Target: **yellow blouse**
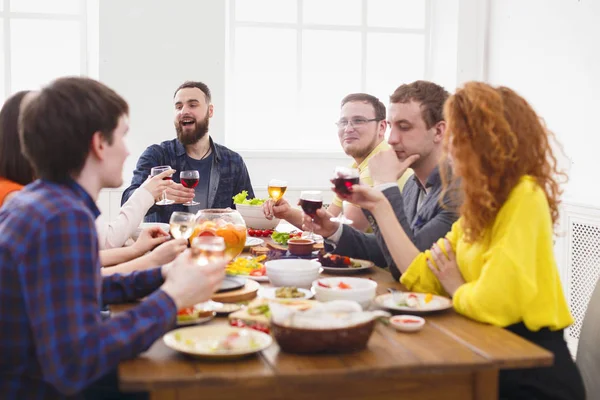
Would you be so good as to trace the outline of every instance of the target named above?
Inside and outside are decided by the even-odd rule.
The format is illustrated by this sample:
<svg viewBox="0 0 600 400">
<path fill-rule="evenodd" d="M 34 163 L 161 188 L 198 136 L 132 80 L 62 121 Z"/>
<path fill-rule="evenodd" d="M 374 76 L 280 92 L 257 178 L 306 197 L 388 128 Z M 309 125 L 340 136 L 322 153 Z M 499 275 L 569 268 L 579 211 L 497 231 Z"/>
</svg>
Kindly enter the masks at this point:
<svg viewBox="0 0 600 400">
<path fill-rule="evenodd" d="M 466 244 L 460 218 L 446 236 L 455 251 L 458 266 L 466 282 L 454 293 L 453 304 L 457 312 L 478 321 L 502 327 L 521 322 L 532 332 L 544 327 L 556 330 L 569 326 L 573 321 L 562 288 L 553 252 L 552 223 L 548 203 L 543 191 L 531 176 L 523 176 L 515 187 L 500 210 L 493 225 L 480 241 Z M 428 268 L 425 259 L 430 255 L 428 250 L 416 257 L 399 281 L 412 291 L 446 294 L 437 278 Z M 438 243 L 443 250 L 443 238 Z"/>
</svg>

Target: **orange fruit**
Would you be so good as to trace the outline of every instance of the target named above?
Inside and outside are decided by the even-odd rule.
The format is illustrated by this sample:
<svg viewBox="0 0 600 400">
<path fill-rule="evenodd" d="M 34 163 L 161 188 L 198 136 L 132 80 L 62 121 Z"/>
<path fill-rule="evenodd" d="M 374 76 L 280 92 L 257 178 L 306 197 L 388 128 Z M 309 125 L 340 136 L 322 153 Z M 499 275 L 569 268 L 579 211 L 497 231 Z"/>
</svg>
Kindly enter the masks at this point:
<svg viewBox="0 0 600 400">
<path fill-rule="evenodd" d="M 237 245 L 240 241 L 239 237 L 238 236 L 235 231 L 230 228 L 221 228 L 216 231 L 216 235 L 223 237 L 225 242 L 227 246 L 233 246 Z"/>
</svg>

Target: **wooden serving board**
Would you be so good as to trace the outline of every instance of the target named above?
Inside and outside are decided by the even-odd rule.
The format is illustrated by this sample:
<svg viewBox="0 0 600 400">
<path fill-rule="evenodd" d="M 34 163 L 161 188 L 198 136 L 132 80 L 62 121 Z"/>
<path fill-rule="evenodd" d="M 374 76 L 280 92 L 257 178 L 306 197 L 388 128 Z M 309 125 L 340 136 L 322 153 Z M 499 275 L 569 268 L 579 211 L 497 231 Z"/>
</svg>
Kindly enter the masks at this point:
<svg viewBox="0 0 600 400">
<path fill-rule="evenodd" d="M 247 279 L 245 286 L 239 289 L 225 292 L 221 293 L 215 293 L 212 298 L 213 301 L 225 303 L 233 303 L 241 301 L 250 300 L 255 298 L 260 287 L 259 283 L 251 279 Z"/>
</svg>

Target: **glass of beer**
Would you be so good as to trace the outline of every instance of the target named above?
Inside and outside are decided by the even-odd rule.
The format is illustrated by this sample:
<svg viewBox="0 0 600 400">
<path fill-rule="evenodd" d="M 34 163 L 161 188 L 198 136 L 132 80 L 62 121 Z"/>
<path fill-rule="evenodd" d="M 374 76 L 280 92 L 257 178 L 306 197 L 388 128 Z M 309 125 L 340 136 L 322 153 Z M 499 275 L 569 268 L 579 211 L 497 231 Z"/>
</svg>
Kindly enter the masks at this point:
<svg viewBox="0 0 600 400">
<path fill-rule="evenodd" d="M 359 184 L 359 170 L 345 167 L 335 167 L 334 176 L 331 182 L 334 186 L 334 191 L 340 196 L 346 196 L 351 194 L 350 189 L 354 184 Z M 340 213 L 337 217 L 330 218 L 331 221 L 346 224 L 351 224 L 354 222 L 343 215 L 343 204 Z"/>
<path fill-rule="evenodd" d="M 158 175 L 163 172 L 171 169 L 171 166 L 167 165 L 163 165 L 165 166 L 159 166 L 151 168 L 151 172 L 150 175 L 154 176 Z M 167 199 L 166 191 L 163 191 L 162 198 L 162 199 L 154 204 L 159 205 L 169 205 L 174 203 L 174 201 L 172 200 Z M 163 178 L 165 180 L 172 180 L 171 176 Z"/>
<path fill-rule="evenodd" d="M 306 215 L 310 216 L 314 224 L 314 218 L 316 215 L 317 210 L 321 208 L 323 204 L 322 193 L 321 191 L 302 191 L 300 197 L 299 204 Z M 309 238 L 313 238 L 312 225 L 311 227 Z"/>
<path fill-rule="evenodd" d="M 268 193 L 270 197 L 275 203 L 280 200 L 283 196 L 287 188 L 287 182 L 282 180 L 274 179 L 270 179 L 268 186 Z"/>
<path fill-rule="evenodd" d="M 198 185 L 199 181 L 199 172 L 196 170 L 190 170 L 186 171 L 180 171 L 180 180 L 182 185 L 187 188 L 194 188 Z M 193 200 L 183 203 L 183 205 L 188 206 L 192 206 L 201 204 Z"/>
<path fill-rule="evenodd" d="M 194 230 L 196 224 L 195 220 L 196 218 L 195 214 L 191 213 L 183 212 L 173 212 L 170 218 L 170 232 L 172 236 L 176 239 L 182 238 L 186 240 L 190 238 Z"/>
<path fill-rule="evenodd" d="M 200 236 L 193 239 L 191 245 L 191 249 L 192 257 L 197 264 L 203 266 L 213 262 L 222 260 L 225 256 L 225 242 L 222 236 Z"/>
</svg>

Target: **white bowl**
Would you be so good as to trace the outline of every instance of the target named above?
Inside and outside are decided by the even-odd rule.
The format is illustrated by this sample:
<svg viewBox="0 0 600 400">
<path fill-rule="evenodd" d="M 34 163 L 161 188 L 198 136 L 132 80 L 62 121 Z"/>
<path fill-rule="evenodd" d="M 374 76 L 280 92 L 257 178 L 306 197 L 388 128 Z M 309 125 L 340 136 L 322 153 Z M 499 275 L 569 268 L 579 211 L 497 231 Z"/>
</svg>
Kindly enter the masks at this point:
<svg viewBox="0 0 600 400">
<path fill-rule="evenodd" d="M 157 226 L 161 227 L 164 232 L 168 234 L 169 234 L 170 230 L 170 225 L 165 223 L 143 223 L 138 226 L 138 227 L 135 232 L 131 236 L 134 241 L 136 241 L 143 230 L 152 227 Z"/>
<path fill-rule="evenodd" d="M 414 332 L 418 331 L 422 329 L 425 323 L 425 319 L 421 317 L 410 315 L 397 315 L 389 318 L 390 325 L 394 327 L 396 330 L 406 332 Z"/>
<path fill-rule="evenodd" d="M 246 224 L 247 228 L 258 229 L 274 229 L 279 223 L 281 219 L 275 218 L 270 220 L 265 217 L 263 210 L 262 205 L 256 205 L 236 204 L 236 209 L 242 216 Z"/>
<path fill-rule="evenodd" d="M 316 280 L 312 283 L 312 289 L 315 293 L 316 300 L 326 302 L 336 300 L 352 300 L 357 302 L 365 309 L 369 307 L 376 294 L 377 283 L 370 279 L 347 277 L 333 277 L 331 278 L 323 278 Z M 351 287 L 347 289 L 342 289 L 338 286 L 342 282 Z M 323 285 L 330 286 L 325 288 Z"/>
<path fill-rule="evenodd" d="M 265 263 L 266 271 L 267 276 L 273 285 L 278 287 L 285 286 L 293 286 L 301 288 L 310 288 L 313 281 L 319 277 L 321 264 L 315 260 L 293 259 L 282 259 L 269 261 Z"/>
</svg>

